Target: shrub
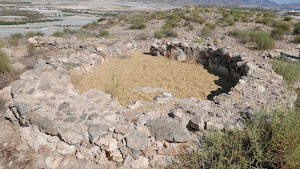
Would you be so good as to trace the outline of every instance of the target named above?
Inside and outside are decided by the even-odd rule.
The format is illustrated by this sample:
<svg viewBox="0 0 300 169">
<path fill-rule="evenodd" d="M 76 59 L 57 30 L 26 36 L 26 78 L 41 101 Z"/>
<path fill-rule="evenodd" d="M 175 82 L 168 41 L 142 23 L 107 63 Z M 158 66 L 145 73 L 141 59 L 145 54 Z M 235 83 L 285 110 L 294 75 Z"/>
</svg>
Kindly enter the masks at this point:
<svg viewBox="0 0 300 169">
<path fill-rule="evenodd" d="M 99 22 L 105 21 L 105 18 L 100 18 L 96 21 Z"/>
<path fill-rule="evenodd" d="M 216 28 L 216 25 L 214 24 L 208 24 L 200 31 L 204 34 L 209 34 L 212 30 Z"/>
<path fill-rule="evenodd" d="M 83 27 L 81 28 L 88 29 L 96 29 L 97 25 L 97 23 L 95 20 L 94 22 L 83 25 Z"/>
<path fill-rule="evenodd" d="M 300 34 L 300 22 L 294 25 L 294 33 L 296 34 Z"/>
<path fill-rule="evenodd" d="M 57 31 L 53 33 L 52 36 L 57 37 L 63 37 L 64 33 L 60 31 Z"/>
<path fill-rule="evenodd" d="M 300 114 L 296 111 L 286 112 L 276 111 L 271 113 L 263 112 L 248 119 L 245 124 L 245 128 L 241 130 L 229 131 L 221 131 L 214 133 L 210 133 L 206 136 L 201 137 L 199 140 L 199 147 L 190 153 L 181 155 L 178 158 L 177 163 L 175 163 L 170 168 L 250 168 L 299 168 L 300 166 L 299 158 L 300 148 Z"/>
<path fill-rule="evenodd" d="M 195 29 L 194 25 L 190 23 L 186 26 L 189 27 L 187 29 L 188 31 L 193 30 Z"/>
<path fill-rule="evenodd" d="M 8 40 L 9 44 L 13 46 L 17 46 L 22 38 L 24 36 L 20 33 L 15 33 L 17 34 L 11 34 L 9 39 Z"/>
<path fill-rule="evenodd" d="M 242 20 L 242 22 L 247 23 L 249 22 L 249 19 L 247 17 L 243 17 Z"/>
<path fill-rule="evenodd" d="M 44 36 L 45 34 L 44 33 L 40 31 L 34 32 L 30 31 L 30 32 L 25 33 L 25 37 L 28 38 L 36 36 Z"/>
<path fill-rule="evenodd" d="M 64 28 L 63 31 L 64 34 L 71 34 L 72 32 L 72 30 L 68 28 Z"/>
<path fill-rule="evenodd" d="M 159 30 L 161 31 L 156 31 L 154 32 L 154 36 L 159 39 L 161 39 L 165 36 L 164 35 L 163 31 Z"/>
<path fill-rule="evenodd" d="M 143 19 L 141 18 L 137 18 L 137 20 L 136 18 L 130 27 L 130 29 L 145 29 L 146 28 L 146 24 L 145 24 Z"/>
<path fill-rule="evenodd" d="M 147 40 L 148 38 L 148 36 L 146 34 L 142 33 L 138 36 L 138 39 L 143 40 Z"/>
<path fill-rule="evenodd" d="M 99 30 L 99 37 L 108 37 L 110 35 L 108 31 L 106 30 Z"/>
<path fill-rule="evenodd" d="M 1 50 L 0 51 L 0 73 L 4 73 L 10 70 L 10 61 L 9 56 L 5 55 L 7 54 Z"/>
<path fill-rule="evenodd" d="M 261 19 L 256 22 L 259 23 L 267 25 L 271 25 L 274 21 L 274 18 L 272 17 L 265 17 Z"/>
<path fill-rule="evenodd" d="M 228 34 L 229 36 L 233 36 L 245 43 L 249 41 L 249 35 L 248 31 L 241 30 L 237 29 L 232 30 L 234 31 L 229 31 Z"/>
<path fill-rule="evenodd" d="M 202 39 L 198 38 L 197 38 L 193 40 L 193 43 L 203 44 L 207 42 L 206 41 Z"/>
<path fill-rule="evenodd" d="M 269 12 L 265 12 L 263 16 L 266 17 L 276 17 L 276 14 L 272 14 Z"/>
<path fill-rule="evenodd" d="M 290 16 L 285 17 L 283 20 L 286 21 L 288 21 L 288 22 L 292 20 L 293 18 Z"/>
<path fill-rule="evenodd" d="M 291 27 L 289 26 L 291 25 L 281 21 L 276 21 L 278 22 L 274 22 L 273 27 L 282 29 L 283 30 L 287 32 L 288 31 L 290 31 Z"/>
<path fill-rule="evenodd" d="M 275 47 L 275 43 L 274 41 L 268 33 L 260 31 L 253 31 L 255 32 L 250 32 L 249 36 L 251 41 L 256 43 L 258 49 L 263 50 L 271 49 Z"/>
<path fill-rule="evenodd" d="M 296 35 L 294 41 L 296 43 L 300 43 L 300 35 Z"/>
<path fill-rule="evenodd" d="M 285 61 L 284 58 L 275 58 L 272 64 L 273 64 L 272 68 L 273 68 L 275 72 L 283 76 L 284 79 L 286 80 L 288 87 L 292 87 L 294 83 L 298 81 L 300 77 L 300 63 L 298 62 L 290 63 Z"/>
<path fill-rule="evenodd" d="M 164 31 L 163 29 L 163 34 L 164 32 L 165 37 L 169 37 L 173 38 L 178 37 L 177 31 L 176 33 L 174 30 L 170 29 L 165 29 Z"/>
<path fill-rule="evenodd" d="M 285 31 L 281 28 L 274 28 L 271 32 L 271 36 L 276 39 L 278 39 L 283 35 Z"/>
</svg>

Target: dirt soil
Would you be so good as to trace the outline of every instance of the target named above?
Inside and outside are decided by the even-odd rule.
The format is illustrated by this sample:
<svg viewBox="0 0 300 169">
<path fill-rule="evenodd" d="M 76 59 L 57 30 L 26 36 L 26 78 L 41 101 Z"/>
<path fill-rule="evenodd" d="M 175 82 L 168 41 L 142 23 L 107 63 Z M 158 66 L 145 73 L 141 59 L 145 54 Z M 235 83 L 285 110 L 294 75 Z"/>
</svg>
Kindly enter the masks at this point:
<svg viewBox="0 0 300 169">
<path fill-rule="evenodd" d="M 111 59 L 109 63 L 101 65 L 85 75 L 76 87 L 84 92 L 90 89 L 99 89 L 108 92 L 113 88 L 112 90 L 117 90 L 115 94 L 119 101 L 126 105 L 128 101 L 142 100 L 147 101 L 152 101 L 155 96 L 161 91 L 146 93 L 134 90 L 141 87 L 160 88 L 165 89 L 173 94 L 178 98 L 188 98 L 192 97 L 204 99 L 213 91 L 218 90 L 219 86 L 214 82 L 219 80 L 218 76 L 211 74 L 201 66 L 196 64 L 191 64 L 179 62 L 163 57 L 155 57 L 137 52 L 127 59 Z"/>
</svg>

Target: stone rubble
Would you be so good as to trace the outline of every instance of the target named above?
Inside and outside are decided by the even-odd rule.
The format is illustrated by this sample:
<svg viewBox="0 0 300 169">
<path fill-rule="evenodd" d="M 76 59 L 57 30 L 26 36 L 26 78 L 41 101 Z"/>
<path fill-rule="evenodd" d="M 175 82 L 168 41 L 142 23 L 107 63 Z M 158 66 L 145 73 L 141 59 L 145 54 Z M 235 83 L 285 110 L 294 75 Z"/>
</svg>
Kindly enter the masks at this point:
<svg viewBox="0 0 300 169">
<path fill-rule="evenodd" d="M 4 89 L 12 97 L 8 103 L 5 117 L 17 126 L 20 126 L 20 133 L 22 140 L 38 153 L 52 152 L 52 155 L 45 159 L 46 166 L 53 169 L 63 164 L 63 156 L 72 156 L 99 164 L 116 167 L 121 164 L 122 168 L 157 168 L 169 165 L 175 155 L 192 148 L 203 132 L 225 129 L 238 129 L 243 127 L 244 120 L 262 108 L 269 110 L 285 107 L 294 102 L 296 98 L 296 94 L 286 90 L 283 78 L 274 72 L 268 59 L 254 62 L 248 57 L 241 55 L 233 56 L 230 51 L 223 49 L 218 49 L 213 46 L 207 46 L 176 41 L 172 42 L 162 41 L 151 45 L 150 53 L 155 56 L 162 56 L 181 61 L 193 60 L 209 68 L 229 76 L 236 80 L 236 84 L 229 93 L 224 93 L 216 96 L 211 100 L 204 100 L 193 98 L 178 99 L 172 93 L 165 91 L 154 98 L 153 102 L 138 101 L 127 107 L 122 106 L 117 100 L 110 95 L 98 90 L 90 90 L 80 95 L 70 82 L 69 72 L 74 69 L 81 69 L 87 72 L 92 68 L 108 61 L 110 57 L 124 57 L 123 50 L 129 53 L 135 50 L 136 42 L 115 42 L 108 45 L 98 41 L 86 42 L 79 42 L 75 39 L 68 40 L 60 38 L 46 38 L 36 37 L 28 39 L 30 43 L 37 47 L 54 47 L 59 49 L 78 48 L 79 52 L 60 58 L 52 56 L 46 61 L 40 59 L 33 70 L 28 70 L 21 75 L 20 80 L 15 81 L 11 87 Z M 84 55 L 82 50 L 88 51 Z M 148 107 L 156 107 L 152 109 Z"/>
</svg>

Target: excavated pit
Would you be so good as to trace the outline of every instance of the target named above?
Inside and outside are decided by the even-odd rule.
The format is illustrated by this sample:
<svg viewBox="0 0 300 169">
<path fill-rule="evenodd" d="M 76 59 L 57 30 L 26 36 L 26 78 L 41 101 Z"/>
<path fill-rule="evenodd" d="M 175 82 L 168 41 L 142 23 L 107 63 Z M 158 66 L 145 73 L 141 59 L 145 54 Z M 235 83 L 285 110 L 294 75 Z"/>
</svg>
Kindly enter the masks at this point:
<svg viewBox="0 0 300 169">
<path fill-rule="evenodd" d="M 135 52 L 128 59 L 113 58 L 107 63 L 103 64 L 82 76 L 77 83 L 72 83 L 76 88 L 83 93 L 91 89 L 95 89 L 104 91 L 117 98 L 122 105 L 126 105 L 139 100 L 152 102 L 155 96 L 162 92 L 169 91 L 177 98 L 190 98 L 192 97 L 202 99 L 212 98 L 214 96 L 223 92 L 229 92 L 234 83 L 228 75 L 224 75 L 214 71 L 208 70 L 199 64 L 191 64 L 177 61 L 164 57 L 156 57 L 140 53 L 141 52 Z"/>
</svg>

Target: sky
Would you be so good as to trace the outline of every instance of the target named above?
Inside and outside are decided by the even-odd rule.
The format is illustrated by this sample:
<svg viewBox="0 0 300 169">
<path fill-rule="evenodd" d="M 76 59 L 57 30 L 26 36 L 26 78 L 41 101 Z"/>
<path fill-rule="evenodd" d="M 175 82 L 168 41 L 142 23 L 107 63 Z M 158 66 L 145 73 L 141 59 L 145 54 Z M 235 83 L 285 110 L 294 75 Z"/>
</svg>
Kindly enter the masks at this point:
<svg viewBox="0 0 300 169">
<path fill-rule="evenodd" d="M 300 0 L 270 0 L 273 1 L 279 4 L 286 3 L 293 3 L 300 2 Z"/>
</svg>

